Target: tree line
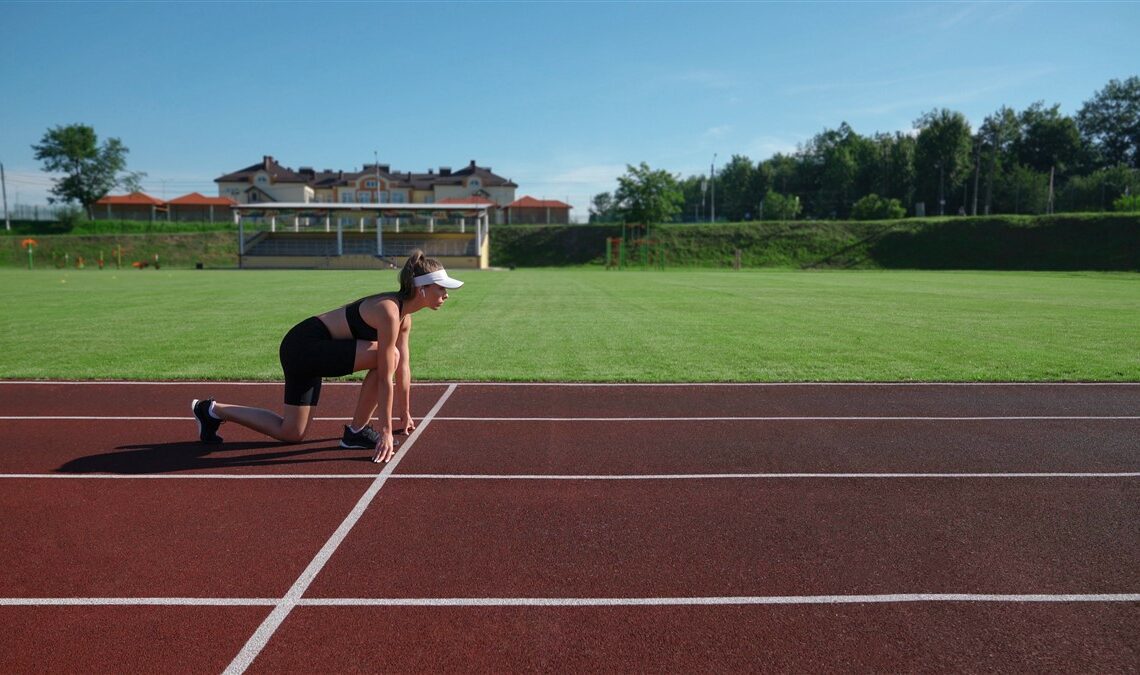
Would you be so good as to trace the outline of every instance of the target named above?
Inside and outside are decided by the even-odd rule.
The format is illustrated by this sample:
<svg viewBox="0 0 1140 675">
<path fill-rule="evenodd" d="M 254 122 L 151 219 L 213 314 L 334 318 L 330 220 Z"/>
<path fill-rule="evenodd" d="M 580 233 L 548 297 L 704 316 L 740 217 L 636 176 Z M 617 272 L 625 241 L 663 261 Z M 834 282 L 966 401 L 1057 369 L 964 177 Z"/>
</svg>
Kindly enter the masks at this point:
<svg viewBox="0 0 1140 675">
<path fill-rule="evenodd" d="M 593 196 L 590 222 L 702 222 L 714 219 L 727 221 L 813 219 L 878 219 L 911 216 L 1022 214 L 1140 209 L 1140 76 L 1111 81 L 1084 103 L 1074 117 L 1062 114 L 1059 104 L 1048 106 L 1039 101 L 1020 111 L 1004 106 L 985 118 L 976 130 L 960 111 L 932 109 L 914 122 L 915 131 L 861 135 L 844 122 L 838 128 L 824 130 L 789 154 L 780 153 L 758 163 L 739 153 L 713 175 L 692 175 L 685 178 L 641 164 L 618 178 L 618 189 Z"/>
</svg>

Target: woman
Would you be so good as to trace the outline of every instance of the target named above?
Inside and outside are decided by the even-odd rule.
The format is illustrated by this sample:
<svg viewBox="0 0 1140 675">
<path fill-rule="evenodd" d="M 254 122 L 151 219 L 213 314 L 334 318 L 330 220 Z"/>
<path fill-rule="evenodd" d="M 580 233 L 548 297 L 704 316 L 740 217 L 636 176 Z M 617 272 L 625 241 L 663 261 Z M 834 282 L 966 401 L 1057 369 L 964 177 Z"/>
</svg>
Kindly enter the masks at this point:
<svg viewBox="0 0 1140 675">
<path fill-rule="evenodd" d="M 409 338 L 412 326 L 412 314 L 426 307 L 436 310 L 448 299 L 448 290 L 461 287 L 464 283 L 449 277 L 439 261 L 425 257 L 422 251 L 414 250 L 400 272 L 400 291 L 368 296 L 347 305 L 304 320 L 289 331 L 281 341 L 280 356 L 285 382 L 283 415 L 264 409 L 217 402 L 212 399 L 194 400 L 192 406 L 202 443 L 222 443 L 216 432 L 222 422 L 231 421 L 285 442 L 299 442 L 305 437 L 313 407 L 318 404 L 322 377 L 336 377 L 366 370 L 351 425 L 346 425 L 340 445 L 344 448 L 375 448 L 374 462 L 388 462 L 394 454 L 392 410 L 397 403 L 400 407 L 401 432 L 410 433 L 416 428 L 410 412 L 410 387 Z M 378 407 L 383 428 L 378 432 L 369 424 Z"/>
</svg>

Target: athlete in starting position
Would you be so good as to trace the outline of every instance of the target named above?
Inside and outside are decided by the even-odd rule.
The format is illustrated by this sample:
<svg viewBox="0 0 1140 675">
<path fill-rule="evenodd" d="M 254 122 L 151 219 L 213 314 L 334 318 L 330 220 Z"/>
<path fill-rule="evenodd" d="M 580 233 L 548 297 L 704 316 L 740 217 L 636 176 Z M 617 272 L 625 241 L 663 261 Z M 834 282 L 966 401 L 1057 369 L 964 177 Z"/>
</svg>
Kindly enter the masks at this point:
<svg viewBox="0 0 1140 675">
<path fill-rule="evenodd" d="M 360 371 L 368 371 L 362 384 L 351 425 L 345 426 L 340 447 L 375 449 L 374 462 L 388 462 L 394 454 L 392 408 L 399 406 L 400 431 L 411 433 L 416 427 L 410 411 L 411 375 L 409 345 L 413 313 L 424 308 L 439 309 L 448 297 L 448 290 L 458 288 L 464 283 L 450 277 L 439 262 L 416 249 L 400 271 L 400 291 L 373 295 L 300 322 L 284 336 L 279 351 L 285 382 L 283 415 L 264 409 L 218 402 L 210 398 L 191 402 L 202 443 L 222 443 L 216 432 L 223 422 L 231 421 L 285 442 L 301 442 L 308 429 L 312 408 L 318 404 L 323 377 L 337 377 Z M 377 408 L 382 426 L 378 433 L 370 423 Z"/>
</svg>

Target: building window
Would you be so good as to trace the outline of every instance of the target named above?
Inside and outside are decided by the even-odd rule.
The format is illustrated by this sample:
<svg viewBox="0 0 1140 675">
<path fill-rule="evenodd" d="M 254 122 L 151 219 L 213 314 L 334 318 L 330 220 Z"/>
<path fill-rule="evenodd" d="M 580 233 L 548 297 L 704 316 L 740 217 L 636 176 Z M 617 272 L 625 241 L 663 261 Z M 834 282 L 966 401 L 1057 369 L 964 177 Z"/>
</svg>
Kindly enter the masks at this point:
<svg viewBox="0 0 1140 675">
<path fill-rule="evenodd" d="M 268 178 L 264 175 L 259 175 L 256 180 L 257 183 L 263 185 L 268 183 Z"/>
<path fill-rule="evenodd" d="M 362 191 L 358 193 L 358 203 L 369 203 L 372 201 L 372 197 L 371 193 Z"/>
<path fill-rule="evenodd" d="M 377 181 L 373 179 L 374 180 L 369 180 L 365 182 L 365 187 L 369 188 L 374 189 L 377 187 Z"/>
<path fill-rule="evenodd" d="M 481 181 L 473 177 L 468 183 L 469 189 L 476 190 L 481 187 Z"/>
<path fill-rule="evenodd" d="M 354 202 L 355 195 L 353 191 L 349 190 L 344 191 L 340 192 L 340 199 L 341 203 L 350 203 Z"/>
<path fill-rule="evenodd" d="M 379 203 L 389 203 L 389 194 L 386 190 L 379 193 Z"/>
<path fill-rule="evenodd" d="M 406 197 L 404 193 L 400 192 L 393 192 L 391 195 L 391 201 L 394 203 L 406 203 Z"/>
</svg>

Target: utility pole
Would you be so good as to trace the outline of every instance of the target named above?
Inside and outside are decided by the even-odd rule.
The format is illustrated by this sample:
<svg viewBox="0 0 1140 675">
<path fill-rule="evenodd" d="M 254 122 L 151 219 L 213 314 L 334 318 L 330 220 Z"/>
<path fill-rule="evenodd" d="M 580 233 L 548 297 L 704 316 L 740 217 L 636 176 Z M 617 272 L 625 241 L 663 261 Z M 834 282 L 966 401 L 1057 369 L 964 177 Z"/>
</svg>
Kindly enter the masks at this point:
<svg viewBox="0 0 1140 675">
<path fill-rule="evenodd" d="M 718 154 L 714 153 L 713 160 L 710 169 L 710 184 L 711 191 L 710 200 L 710 222 L 715 222 L 715 161 Z"/>
<path fill-rule="evenodd" d="M 3 203 L 5 224 L 6 230 L 10 231 L 11 229 L 6 192 L 6 182 L 3 165 L 4 164 L 0 163 L 0 190 L 3 194 Z"/>
<path fill-rule="evenodd" d="M 383 241 L 381 219 L 381 213 L 378 209 L 376 213 L 376 218 L 378 254 L 383 264 Z M 375 190 L 375 200 L 378 205 L 380 201 L 380 176 L 378 158 L 378 152 L 374 150 L 374 169 L 376 181 Z"/>
</svg>

